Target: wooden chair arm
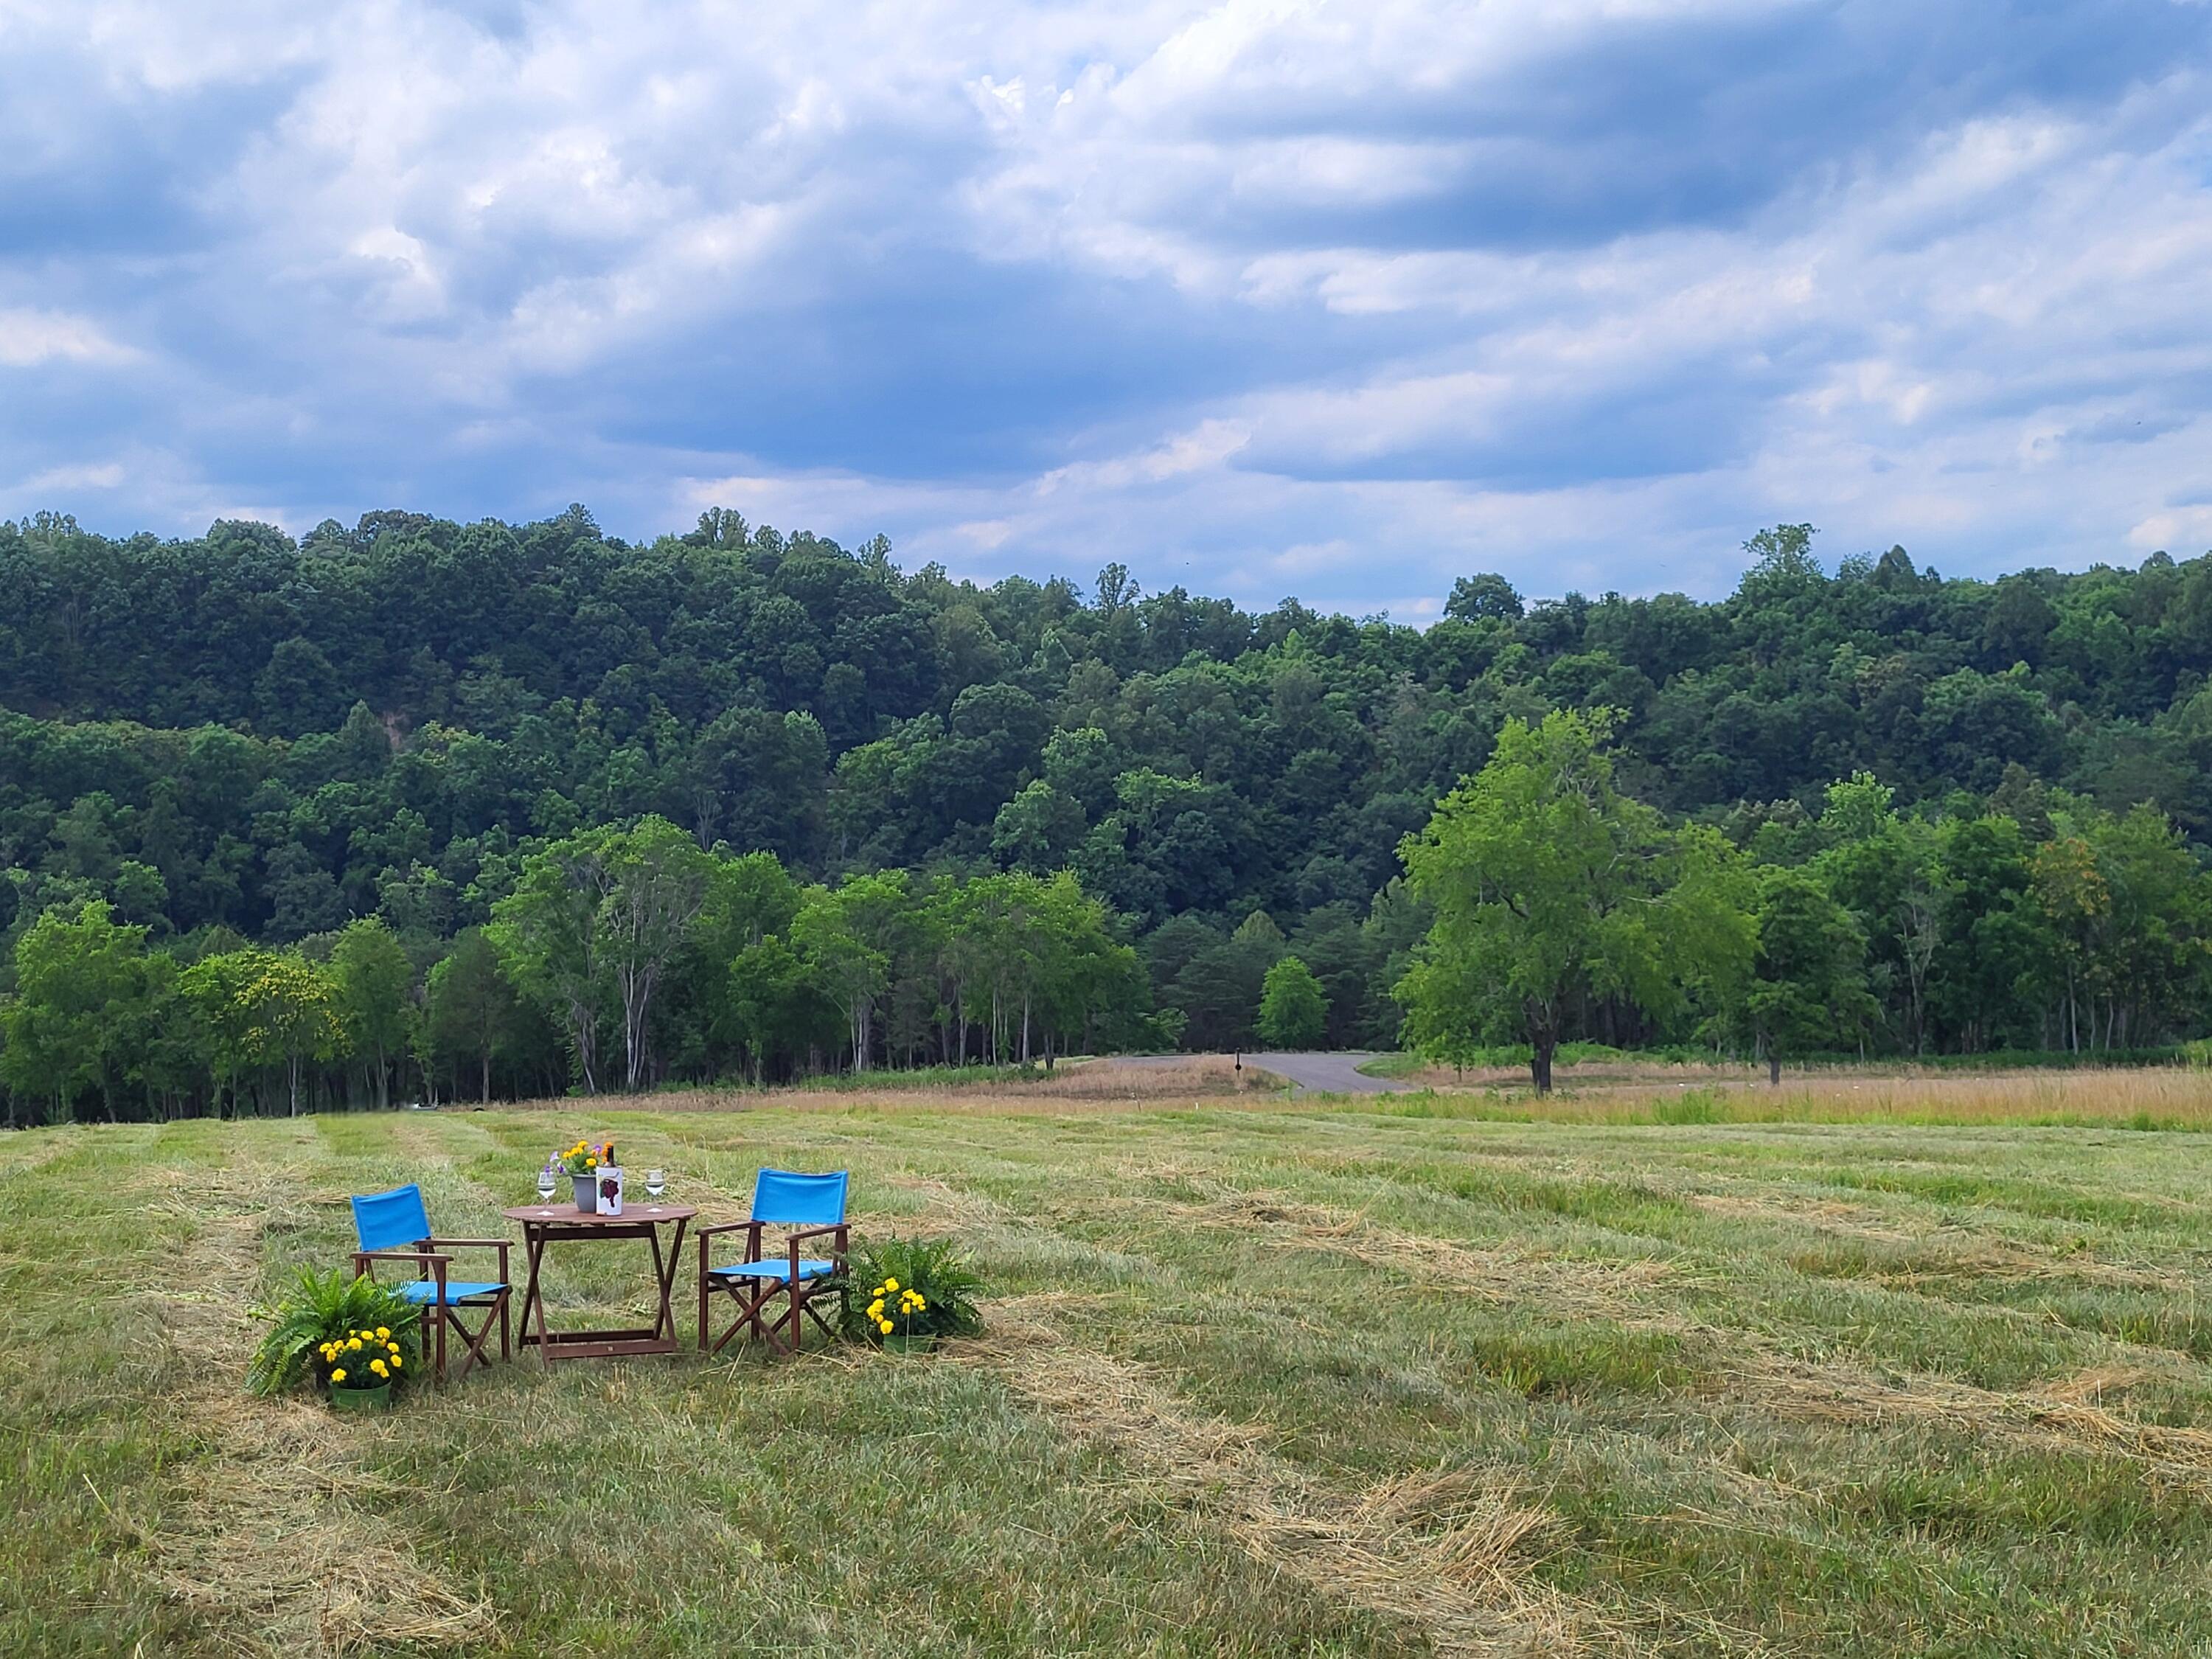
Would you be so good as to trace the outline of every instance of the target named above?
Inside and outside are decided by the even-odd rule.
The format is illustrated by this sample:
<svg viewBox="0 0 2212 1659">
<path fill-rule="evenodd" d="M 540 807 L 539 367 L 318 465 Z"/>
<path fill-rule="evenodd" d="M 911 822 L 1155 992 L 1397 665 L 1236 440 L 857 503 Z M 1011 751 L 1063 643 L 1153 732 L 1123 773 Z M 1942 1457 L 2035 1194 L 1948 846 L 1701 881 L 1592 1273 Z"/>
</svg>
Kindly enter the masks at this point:
<svg viewBox="0 0 2212 1659">
<path fill-rule="evenodd" d="M 356 1274 L 374 1277 L 366 1264 L 380 1261 L 410 1262 L 424 1270 L 417 1275 L 422 1278 L 434 1278 L 441 1287 L 441 1302 L 452 1257 L 446 1255 L 425 1251 L 356 1251 L 352 1258 Z"/>
<path fill-rule="evenodd" d="M 509 1279 L 509 1253 L 512 1247 L 511 1241 L 504 1238 L 471 1238 L 435 1237 L 425 1242 L 433 1246 L 449 1249 L 459 1248 L 477 1248 L 494 1249 L 498 1252 L 500 1279 L 502 1283 Z"/>
<path fill-rule="evenodd" d="M 837 1238 L 832 1259 L 842 1269 L 846 1251 L 847 1223 L 832 1225 L 796 1230 L 787 1235 L 785 1242 L 787 1249 L 788 1268 L 787 1282 L 794 1297 L 800 1296 L 800 1244 L 803 1240 L 831 1235 Z"/>
<path fill-rule="evenodd" d="M 750 1220 L 710 1225 L 696 1230 L 694 1237 L 702 1240 L 711 1237 L 744 1229 L 758 1229 L 764 1224 Z"/>
</svg>

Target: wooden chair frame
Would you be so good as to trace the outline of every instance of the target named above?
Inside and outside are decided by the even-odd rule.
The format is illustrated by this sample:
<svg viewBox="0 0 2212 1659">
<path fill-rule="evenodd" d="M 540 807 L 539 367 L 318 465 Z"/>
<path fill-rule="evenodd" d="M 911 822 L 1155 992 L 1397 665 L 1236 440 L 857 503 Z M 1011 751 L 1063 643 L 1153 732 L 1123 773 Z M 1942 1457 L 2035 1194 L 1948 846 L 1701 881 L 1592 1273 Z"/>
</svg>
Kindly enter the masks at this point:
<svg viewBox="0 0 2212 1659">
<path fill-rule="evenodd" d="M 740 1330 L 750 1328 L 752 1337 L 793 1355 L 800 1350 L 803 1334 L 802 1312 L 834 1341 L 839 1334 L 812 1304 L 818 1297 L 834 1290 L 839 1303 L 841 1319 L 848 1291 L 847 1266 L 851 1224 L 846 1223 L 799 1228 L 786 1235 L 787 1276 L 783 1278 L 720 1275 L 711 1271 L 710 1237 L 741 1231 L 747 1234 L 745 1264 L 763 1262 L 763 1236 L 770 1223 L 751 1219 L 702 1229 L 697 1235 L 700 1249 L 698 1299 L 699 1348 L 702 1353 L 719 1353 Z M 832 1237 L 831 1273 L 801 1278 L 799 1245 L 806 1240 Z M 729 1294 L 740 1306 L 730 1327 L 710 1345 L 710 1296 L 717 1290 Z M 789 1305 L 778 1320 L 764 1323 L 763 1315 L 769 1304 L 779 1294 L 788 1297 Z M 775 1333 L 780 1325 L 785 1333 L 780 1340 Z"/>
<path fill-rule="evenodd" d="M 370 1264 L 378 1261 L 416 1263 L 419 1279 L 435 1279 L 436 1303 L 422 1305 L 434 1328 L 433 1380 L 441 1387 L 447 1377 L 448 1324 L 459 1335 L 465 1350 L 456 1380 L 465 1377 L 476 1364 L 490 1363 L 485 1347 L 495 1317 L 499 1326 L 501 1361 L 511 1360 L 511 1285 L 508 1270 L 509 1240 L 432 1237 L 418 1241 L 410 1250 L 356 1251 L 353 1259 L 355 1273 L 373 1275 Z M 465 1304 L 448 1302 L 447 1289 L 453 1249 L 493 1249 L 498 1252 L 500 1288 L 488 1302 Z M 472 1334 L 461 1316 L 465 1305 L 483 1307 L 485 1317 Z"/>
</svg>

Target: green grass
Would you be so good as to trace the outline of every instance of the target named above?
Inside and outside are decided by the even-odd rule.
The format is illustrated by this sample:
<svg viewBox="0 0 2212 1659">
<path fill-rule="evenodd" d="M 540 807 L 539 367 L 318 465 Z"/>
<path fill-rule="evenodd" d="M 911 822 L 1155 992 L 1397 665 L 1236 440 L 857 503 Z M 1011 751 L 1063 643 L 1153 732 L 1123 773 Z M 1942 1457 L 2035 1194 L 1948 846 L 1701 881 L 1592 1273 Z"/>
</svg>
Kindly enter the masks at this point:
<svg viewBox="0 0 2212 1659">
<path fill-rule="evenodd" d="M 488 1112 L 31 1131 L 0 1144 L 0 1653 L 1409 1654 L 1464 1650 L 1873 1655 L 2164 1654 L 2212 1650 L 2198 1565 L 2212 1545 L 2211 1140 L 2122 1127 L 1727 1123 L 1685 1099 L 1668 1123 L 1522 1123 L 1417 1114 L 1385 1099 L 1306 1108 L 1059 1110 L 763 1103 L 740 1111 Z M 495 1369 L 376 1422 L 242 1396 L 248 1300 L 274 1292 L 296 1261 L 340 1262 L 350 1243 L 346 1194 L 420 1178 L 442 1230 L 495 1234 L 549 1146 L 611 1130 L 633 1164 L 669 1168 L 675 1197 L 733 1218 L 757 1164 L 850 1168 L 865 1227 L 966 1237 L 990 1282 L 986 1336 L 925 1358 L 836 1353 Z M 634 1247 L 609 1245 L 556 1259 L 556 1319 L 640 1307 Z"/>
</svg>

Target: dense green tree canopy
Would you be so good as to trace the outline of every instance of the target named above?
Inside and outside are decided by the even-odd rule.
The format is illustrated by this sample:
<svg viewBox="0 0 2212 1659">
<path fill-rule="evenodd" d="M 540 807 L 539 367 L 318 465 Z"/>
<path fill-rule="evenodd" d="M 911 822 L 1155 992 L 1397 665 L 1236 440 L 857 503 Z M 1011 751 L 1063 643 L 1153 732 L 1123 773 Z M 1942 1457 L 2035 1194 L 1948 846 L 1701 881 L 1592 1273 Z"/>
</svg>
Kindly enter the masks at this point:
<svg viewBox="0 0 2212 1659">
<path fill-rule="evenodd" d="M 1408 874 L 1437 918 L 1401 988 L 1414 1041 L 1448 1059 L 1485 1040 L 1528 1042 L 1535 1089 L 1549 1091 L 1553 1056 L 1559 1042 L 1596 1006 L 1613 1005 L 1656 1025 L 1674 1020 L 1700 992 L 1716 1009 L 1728 1006 L 1747 969 L 1753 940 L 1732 848 L 1709 830 L 1670 830 L 1655 810 L 1619 794 L 1601 730 L 1571 711 L 1554 711 L 1536 726 L 1509 719 L 1482 770 L 1441 801 L 1428 827 L 1404 846 Z"/>
<path fill-rule="evenodd" d="M 543 523 L 466 525 L 393 511 L 292 537 L 229 520 L 189 541 L 94 536 L 61 516 L 0 526 L 0 996 L 26 996 L 19 947 L 43 921 L 78 928 L 95 902 L 149 964 L 122 1046 L 103 1061 L 65 1036 L 40 1049 L 66 999 L 11 1013 L 28 1052 L 0 1063 L 14 1111 L 187 1109 L 260 1097 L 228 975 L 249 950 L 294 954 L 332 980 L 339 1037 L 301 1050 L 306 1087 L 371 1099 L 471 1082 L 477 1091 L 616 1086 L 821 1062 L 1021 1053 L 1021 991 L 930 918 L 939 879 L 1071 878 L 1146 983 L 1103 1021 L 1050 1015 L 1049 1041 L 1095 1041 L 1108 1026 L 1205 1048 L 1249 1044 L 1267 970 L 1294 953 L 1327 990 L 1327 1042 L 1389 1045 L 1407 1010 L 1393 997 L 1430 922 L 1424 883 L 1395 889 L 1398 845 L 1489 759 L 1511 721 L 1607 710 L 1612 786 L 1622 799 L 1723 836 L 1751 868 L 1801 868 L 1862 932 L 1871 1050 L 2148 1045 L 2198 1033 L 2207 929 L 2203 851 L 2212 833 L 2212 558 L 1946 580 L 1896 549 L 1825 565 L 1809 526 L 1781 526 L 1752 538 L 1738 591 L 1711 605 L 1675 595 L 1525 598 L 1495 574 L 1468 574 L 1430 629 L 1143 590 L 1118 563 L 1090 585 L 1014 577 L 986 587 L 714 511 L 692 532 L 630 546 L 575 507 Z M 596 896 L 541 855 L 651 823 L 674 874 L 624 954 Z M 1755 1043 L 1750 1012 L 1694 985 L 1666 1013 L 1595 988 L 1559 1013 L 1563 1032 L 1613 1039 Z M 845 884 L 906 872 L 906 914 L 856 938 L 848 978 L 799 982 L 775 953 L 829 949 Z M 514 1013 L 427 1027 L 432 969 L 483 928 Z M 783 885 L 737 906 L 711 887 L 749 857 Z M 406 958 L 405 1008 L 394 1006 L 395 957 L 349 929 L 374 921 Z M 1095 950 L 1075 957 L 1112 981 L 1130 962 Z"/>
<path fill-rule="evenodd" d="M 1324 1040 L 1328 1000 L 1322 985 L 1304 962 L 1295 956 L 1285 956 L 1269 969 L 1264 979 L 1256 1021 L 1261 1038 L 1273 1048 L 1294 1051 L 1316 1048 Z"/>
</svg>

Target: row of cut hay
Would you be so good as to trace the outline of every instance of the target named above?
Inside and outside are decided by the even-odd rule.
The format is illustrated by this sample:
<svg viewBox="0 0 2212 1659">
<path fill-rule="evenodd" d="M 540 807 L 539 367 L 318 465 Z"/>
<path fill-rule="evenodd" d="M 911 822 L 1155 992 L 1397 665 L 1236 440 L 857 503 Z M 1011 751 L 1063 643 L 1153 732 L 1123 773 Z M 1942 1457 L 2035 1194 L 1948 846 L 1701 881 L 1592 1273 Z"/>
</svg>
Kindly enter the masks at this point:
<svg viewBox="0 0 2212 1659">
<path fill-rule="evenodd" d="M 243 1294 L 259 1277 L 259 1241 L 265 1226 L 307 1202 L 293 1183 L 251 1161 L 254 1143 L 242 1136 L 227 1152 L 227 1164 L 197 1178 L 189 1206 L 172 1196 L 148 1207 L 187 1242 L 176 1255 L 166 1284 L 150 1293 L 185 1382 L 172 1401 L 215 1447 L 215 1454 L 172 1473 L 181 1492 L 159 1528 L 143 1537 L 154 1578 L 168 1598 L 198 1614 L 197 1640 L 205 1650 L 249 1656 L 347 1655 L 410 1645 L 468 1651 L 498 1634 L 489 1604 L 426 1570 L 386 1501 L 396 1495 L 356 1462 L 351 1437 L 383 1431 L 337 1421 L 326 1410 L 299 1400 L 251 1401 L 237 1391 L 257 1330 Z"/>
<path fill-rule="evenodd" d="M 1885 1223 L 1875 1207 L 1842 1200 L 1802 1197 L 1786 1201 L 1758 1194 L 1684 1191 L 1681 1200 L 1712 1216 L 1752 1221 L 1765 1226 L 1800 1229 L 1816 1238 L 1896 1253 L 1893 1264 L 1870 1254 L 1864 1279 L 1887 1288 L 1908 1289 L 1968 1278 L 2001 1282 L 2098 1286 L 2118 1290 L 2140 1290 L 2182 1297 L 2197 1296 L 2200 1287 L 2184 1274 L 2100 1261 L 2074 1249 L 2057 1255 L 2035 1252 L 2020 1243 L 1948 1226 L 1929 1232 L 1915 1232 Z"/>
<path fill-rule="evenodd" d="M 2003 1391 L 1920 1374 L 1883 1376 L 1849 1363 L 1801 1360 L 1753 1331 L 1725 1328 L 1653 1304 L 1653 1292 L 1683 1290 L 1694 1281 L 1674 1263 L 1649 1258 L 1594 1259 L 1516 1249 L 1483 1249 L 1389 1228 L 1355 1212 L 1296 1202 L 1264 1191 L 1231 1193 L 1202 1205 L 1127 1197 L 1118 1204 L 1166 1211 L 1192 1224 L 1237 1231 L 1282 1247 L 1328 1251 L 1394 1272 L 1430 1287 L 1693 1340 L 1730 1400 L 1774 1412 L 1869 1425 L 1912 1418 L 2041 1448 L 2058 1448 L 2120 1458 L 2167 1482 L 2212 1497 L 2212 1431 L 2139 1422 L 2099 1403 L 2165 1372 L 2142 1365 L 2102 1366 L 2044 1389 Z M 2172 1357 L 2114 1341 L 2115 1351 Z"/>
<path fill-rule="evenodd" d="M 1401 1475 L 1353 1497 L 1332 1492 L 1268 1451 L 1260 1431 L 1189 1410 L 1144 1367 L 1076 1345 L 1054 1316 L 1073 1299 L 1063 1295 L 1018 1299 L 994 1308 L 989 1334 L 957 1350 L 963 1363 L 984 1364 L 1067 1433 L 1105 1446 L 1170 1501 L 1233 1539 L 1253 1558 L 1328 1596 L 1370 1613 L 1413 1623 L 1444 1654 L 1516 1656 L 1627 1650 L 1627 1637 L 1587 1609 L 1528 1579 L 1556 1532 L 1556 1517 L 1519 1484 L 1475 1470 L 1433 1470 Z"/>
</svg>

